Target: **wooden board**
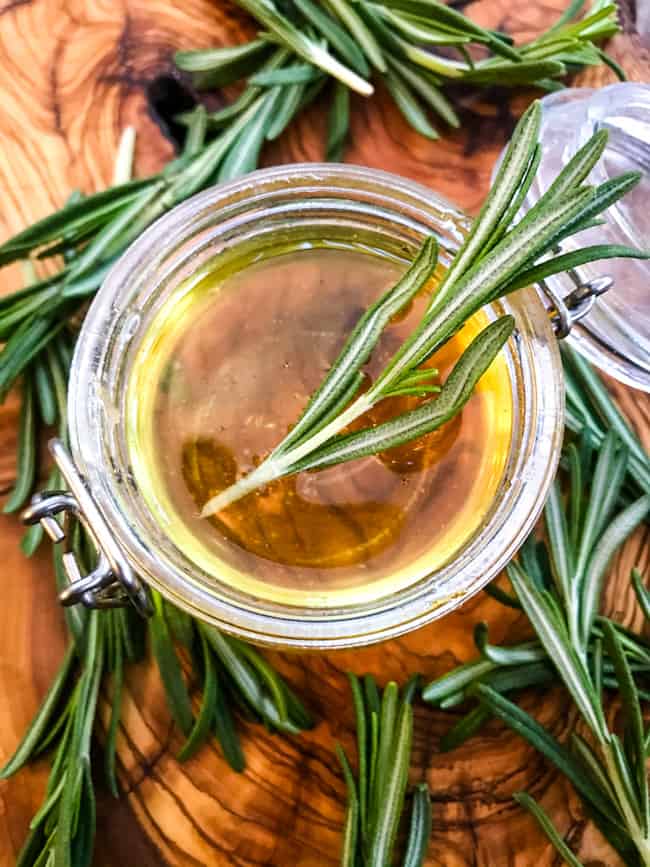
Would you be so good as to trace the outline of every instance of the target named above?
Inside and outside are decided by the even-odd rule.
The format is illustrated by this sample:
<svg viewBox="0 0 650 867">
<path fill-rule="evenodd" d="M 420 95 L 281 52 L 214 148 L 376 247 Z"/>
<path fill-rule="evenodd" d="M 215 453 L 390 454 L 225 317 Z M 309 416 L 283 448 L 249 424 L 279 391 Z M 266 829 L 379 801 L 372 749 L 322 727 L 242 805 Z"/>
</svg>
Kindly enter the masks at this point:
<svg viewBox="0 0 650 867">
<path fill-rule="evenodd" d="M 241 777 L 232 773 L 212 746 L 183 766 L 173 759 L 181 741 L 172 728 L 156 672 L 146 663 L 131 671 L 118 743 L 123 795 L 119 801 L 100 794 L 96 866 L 143 867 L 211 865 L 318 867 L 337 864 L 344 805 L 344 788 L 333 752 L 335 739 L 350 747 L 354 728 L 344 673 L 347 669 L 402 681 L 414 670 L 432 678 L 474 655 L 470 630 L 479 619 L 489 620 L 493 641 L 514 640 L 523 634 L 522 618 L 481 594 L 445 620 L 397 641 L 353 653 L 305 656 L 274 655 L 276 662 L 322 721 L 314 731 L 294 741 L 272 736 L 255 726 L 245 727 L 247 770 Z M 122 127 L 133 122 L 139 130 L 137 161 L 140 174 L 156 170 L 173 151 L 146 110 L 145 90 L 152 80 L 171 71 L 174 49 L 234 43 L 252 32 L 249 20 L 222 0 L 6 0 L 0 6 L 0 234 L 3 238 L 61 204 L 72 188 L 97 189 L 110 182 L 114 152 Z M 495 723 L 451 756 L 438 753 L 438 741 L 453 718 L 426 708 L 418 708 L 412 779 L 427 779 L 434 795 L 434 826 L 428 864 L 449 867 L 472 865 L 544 867 L 560 863 L 531 820 L 512 800 L 512 793 L 525 787 L 540 799 L 587 865 L 616 865 L 612 853 L 587 821 L 572 788 L 519 738 Z M 407 128 L 383 92 L 370 102 L 356 99 L 349 161 L 387 169 L 423 182 L 469 210 L 476 209 L 486 191 L 491 165 L 511 131 L 514 115 L 527 101 L 521 96 L 512 104 L 464 106 L 465 131 L 431 144 Z M 0 763 L 6 761 L 42 697 L 64 647 L 64 631 L 53 591 L 49 554 L 45 551 L 28 563 L 17 548 L 21 530 L 14 518 L 0 517 L 3 562 L 0 619 Z M 44 788 L 47 764 L 43 761 L 0 785 L 0 865 L 12 866 Z M 526 38 L 548 25 L 565 5 L 564 0 L 522 2 L 482 0 L 467 8 L 476 19 Z M 626 625 L 639 625 L 627 576 L 632 564 L 649 569 L 649 536 L 639 531 L 616 562 L 607 593 L 607 605 Z M 317 106 L 266 154 L 267 163 L 321 158 L 323 109 Z M 611 49 L 633 79 L 650 80 L 649 40 L 635 32 L 634 1 L 628 0 L 624 17 L 627 33 L 614 39 Z M 13 482 L 17 402 L 11 398 L 0 411 L 0 490 L 7 492 Z M 565 697 L 559 692 L 532 694 L 523 702 L 559 735 L 575 724 Z M 616 386 L 622 407 L 650 446 L 650 398 Z M 599 85 L 612 79 L 607 69 L 584 74 L 581 83 Z M 12 269 L 3 272 L 3 292 L 16 287 L 20 274 Z"/>
</svg>

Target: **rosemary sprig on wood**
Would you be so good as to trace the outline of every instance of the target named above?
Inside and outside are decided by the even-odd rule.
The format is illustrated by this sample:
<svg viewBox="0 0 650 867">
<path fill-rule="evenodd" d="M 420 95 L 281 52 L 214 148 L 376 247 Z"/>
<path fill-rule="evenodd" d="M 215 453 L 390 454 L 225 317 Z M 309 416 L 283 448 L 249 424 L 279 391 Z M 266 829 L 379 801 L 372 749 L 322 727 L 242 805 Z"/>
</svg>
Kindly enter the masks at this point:
<svg viewBox="0 0 650 867">
<path fill-rule="evenodd" d="M 425 362 L 457 332 L 482 306 L 534 282 L 584 262 L 615 256 L 648 256 L 643 252 L 616 245 L 598 245 L 560 256 L 554 254 L 559 242 L 593 224 L 594 219 L 636 184 L 640 175 L 630 172 L 594 188 L 583 183 L 606 147 L 606 134 L 598 132 L 578 151 L 534 207 L 519 222 L 514 222 L 537 169 L 541 151 L 538 139 L 540 108 L 533 102 L 516 127 L 491 191 L 465 240 L 453 258 L 421 320 L 367 390 L 359 395 L 361 370 L 388 322 L 431 278 L 437 262 L 437 246 L 433 237 L 425 242 L 405 276 L 363 314 L 331 368 L 291 431 L 256 469 L 210 499 L 203 508 L 203 517 L 215 514 L 242 497 L 276 479 L 302 471 L 316 469 L 370 455 L 404 443 L 440 427 L 462 409 L 477 382 L 511 334 L 514 324 L 511 317 L 501 317 L 480 333 L 462 355 L 439 394 L 419 406 L 380 425 L 345 434 L 343 430 L 387 397 L 413 390 L 422 396 L 427 395 Z"/>
<path fill-rule="evenodd" d="M 587 66 L 607 62 L 622 79 L 623 71 L 597 45 L 619 31 L 616 3 L 605 0 L 596 0 L 583 19 L 576 21 L 586 2 L 575 0 L 553 27 L 531 42 L 516 47 L 506 34 L 483 28 L 458 11 L 437 0 L 330 0 L 318 3 L 313 0 L 237 0 L 263 28 L 255 39 L 241 46 L 178 52 L 175 60 L 180 69 L 191 74 L 197 89 L 207 89 L 247 79 L 246 89 L 234 103 L 206 117 L 210 128 L 220 129 L 257 100 L 261 111 L 257 128 L 259 142 L 274 139 L 330 79 L 335 79 L 328 133 L 328 158 L 339 158 L 349 125 L 348 89 L 367 96 L 373 93 L 373 82 L 382 81 L 408 123 L 419 133 L 433 140 L 439 136 L 431 120 L 431 113 L 453 128 L 461 125 L 446 85 L 515 87 L 533 85 L 550 91 L 562 87 L 561 79 Z M 192 122 L 192 112 L 179 116 L 181 121 Z"/>
<path fill-rule="evenodd" d="M 381 692 L 369 674 L 360 681 L 354 674 L 348 674 L 355 712 L 357 740 L 357 772 L 356 779 L 344 750 L 337 744 L 337 754 L 342 765 L 348 797 L 340 867 L 384 867 L 392 863 L 397 836 L 405 806 L 413 731 L 413 700 L 418 684 L 417 676 L 411 678 L 401 693 L 394 682 L 389 683 Z M 420 867 L 424 862 L 431 830 L 431 806 L 428 788 L 423 782 L 413 789 L 411 816 L 402 867 Z"/>
<path fill-rule="evenodd" d="M 564 451 L 564 483 L 556 482 L 544 513 L 548 542 L 531 537 L 507 571 L 517 596 L 492 591 L 505 604 L 523 607 L 536 633 L 537 639 L 513 646 L 500 647 L 489 644 L 485 623 L 478 626 L 474 635 L 481 659 L 463 665 L 423 689 L 424 699 L 446 709 L 478 698 L 478 704 L 456 723 L 442 742 L 443 749 L 452 749 L 474 734 L 490 716 L 496 715 L 535 746 L 571 780 L 597 825 L 627 865 L 650 864 L 650 813 L 646 761 L 650 735 L 644 725 L 639 703 L 650 700 L 650 646 L 645 639 L 598 613 L 604 578 L 614 553 L 636 526 L 650 515 L 650 490 L 642 484 L 646 491 L 630 503 L 626 490 L 639 485 L 639 473 L 630 467 L 632 454 L 645 474 L 650 468 L 650 460 L 586 361 L 578 360 L 579 369 L 590 384 L 581 402 L 583 431 L 580 442 L 568 441 Z M 591 735 L 589 742 L 574 732 L 569 747 L 563 745 L 505 695 L 511 691 L 563 681 Z M 568 863 L 579 864 L 530 795 L 522 794 L 517 799 L 532 813 Z M 623 705 L 623 737 L 607 724 L 603 704 L 603 689 L 617 689 Z M 592 438 L 596 423 L 588 404 L 595 401 L 602 418 L 609 421 L 597 448 Z M 637 571 L 632 580 L 643 612 L 650 615 L 649 595 Z"/>
</svg>

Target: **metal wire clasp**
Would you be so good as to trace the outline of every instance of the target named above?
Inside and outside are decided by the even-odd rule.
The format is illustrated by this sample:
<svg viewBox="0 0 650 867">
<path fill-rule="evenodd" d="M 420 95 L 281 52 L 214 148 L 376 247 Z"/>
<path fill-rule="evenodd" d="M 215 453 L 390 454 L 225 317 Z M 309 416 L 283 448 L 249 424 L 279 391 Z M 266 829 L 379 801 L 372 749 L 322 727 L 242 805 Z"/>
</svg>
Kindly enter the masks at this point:
<svg viewBox="0 0 650 867">
<path fill-rule="evenodd" d="M 92 498 L 83 479 L 61 442 L 55 439 L 49 443 L 50 451 L 70 491 L 45 491 L 34 496 L 29 507 L 22 512 L 22 520 L 27 524 L 40 524 L 53 543 L 63 543 L 67 546 L 62 559 L 65 573 L 69 583 L 59 594 L 60 602 L 66 606 L 80 603 L 89 608 L 108 608 L 121 607 L 131 603 L 143 617 L 153 613 L 149 589 L 133 571 L 120 549 L 111 531 Z M 72 520 L 78 520 L 89 534 L 98 552 L 98 560 L 94 570 L 83 575 L 79 563 L 71 547 Z M 57 516 L 63 516 L 62 524 Z"/>
<path fill-rule="evenodd" d="M 610 289 L 614 281 L 610 276 L 604 276 L 585 281 L 577 269 L 570 269 L 566 273 L 574 285 L 574 289 L 563 298 L 559 297 L 549 286 L 545 280 L 540 280 L 538 284 L 551 303 L 550 311 L 551 320 L 557 339 L 563 339 L 568 336 L 574 324 L 580 320 L 590 312 L 598 297 Z"/>
</svg>

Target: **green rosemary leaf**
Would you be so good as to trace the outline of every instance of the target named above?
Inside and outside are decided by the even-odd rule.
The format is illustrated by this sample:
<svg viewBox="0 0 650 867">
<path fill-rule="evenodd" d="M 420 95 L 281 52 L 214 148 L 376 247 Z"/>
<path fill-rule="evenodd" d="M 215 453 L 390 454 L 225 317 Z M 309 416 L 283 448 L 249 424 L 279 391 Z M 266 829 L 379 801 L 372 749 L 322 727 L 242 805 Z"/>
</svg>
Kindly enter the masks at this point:
<svg viewBox="0 0 650 867">
<path fill-rule="evenodd" d="M 343 22 L 350 34 L 373 66 L 382 73 L 387 69 L 385 60 L 381 48 L 372 32 L 355 10 L 353 5 L 345 0 L 325 0 L 325 5 Z"/>
<path fill-rule="evenodd" d="M 360 75 L 364 78 L 369 77 L 370 69 L 361 47 L 349 33 L 337 23 L 335 19 L 319 4 L 308 0 L 294 0 L 295 5 L 314 28 L 323 35 L 334 50 Z M 337 75 L 335 78 L 345 83 Z"/>
<path fill-rule="evenodd" d="M 93 860 L 93 854 L 96 824 L 96 802 L 89 760 L 83 759 L 83 773 L 82 790 L 79 805 L 79 816 L 76 827 L 76 833 L 72 855 L 72 867 L 91 867 Z"/>
<path fill-rule="evenodd" d="M 380 44 L 386 48 L 386 55 L 396 55 L 447 79 L 459 79 L 463 76 L 466 69 L 465 64 L 434 54 L 400 37 L 374 10 L 371 3 L 360 2 L 359 7 L 367 23 L 375 33 Z"/>
<path fill-rule="evenodd" d="M 257 168 L 260 151 L 276 110 L 281 92 L 281 88 L 271 88 L 264 97 L 256 115 L 242 131 L 227 154 L 219 170 L 219 182 L 236 178 Z"/>
<path fill-rule="evenodd" d="M 0 321 L 0 340 L 7 341 L 18 327 L 25 322 L 41 314 L 43 309 L 47 309 L 56 304 L 61 291 L 58 286 L 52 287 L 22 301 L 18 301 L 4 312 Z"/>
<path fill-rule="evenodd" d="M 204 670 L 203 695 L 201 710 L 185 743 L 178 754 L 179 761 L 184 762 L 194 755 L 207 739 L 213 720 L 218 687 L 217 675 L 211 651 L 203 633 L 200 633 L 200 637 Z"/>
<path fill-rule="evenodd" d="M 571 0 L 568 6 L 554 24 L 548 30 L 545 35 L 548 36 L 561 29 L 575 18 L 582 9 L 585 3 L 585 0 Z"/>
<path fill-rule="evenodd" d="M 104 208 L 109 205 L 108 215 L 113 214 L 113 208 L 118 208 L 134 199 L 134 195 L 152 184 L 153 179 L 149 178 L 129 182 L 83 198 L 77 202 L 67 206 L 42 219 L 0 245 L 0 265 L 5 265 L 18 259 L 24 258 L 27 254 L 51 241 L 59 239 L 67 234 L 81 231 L 85 221 L 96 216 Z"/>
<path fill-rule="evenodd" d="M 237 642 L 239 651 L 257 673 L 267 688 L 277 712 L 279 723 L 283 726 L 290 726 L 289 714 L 285 691 L 282 682 L 277 674 L 261 655 L 252 647 L 243 642 Z"/>
<path fill-rule="evenodd" d="M 21 374 L 55 335 L 59 333 L 65 324 L 65 318 L 55 323 L 49 319 L 33 317 L 27 320 L 14 332 L 5 345 L 0 356 L 0 403 L 6 398 L 7 393 Z"/>
<path fill-rule="evenodd" d="M 304 84 L 294 84 L 283 88 L 278 100 L 279 105 L 276 112 L 266 130 L 266 140 L 271 141 L 277 139 L 285 130 L 290 123 L 301 109 L 302 101 L 306 89 Z M 322 77 L 322 73 L 318 72 L 317 78 Z"/>
<path fill-rule="evenodd" d="M 112 667 L 112 685 L 111 714 L 104 747 L 104 761 L 105 773 L 109 789 L 112 795 L 117 798 L 119 794 L 116 773 L 116 744 L 117 734 L 121 712 L 124 680 L 124 667 L 123 648 L 121 637 L 117 636 L 114 663 Z"/>
<path fill-rule="evenodd" d="M 264 96 L 257 99 L 231 123 L 213 140 L 203 150 L 187 167 L 171 180 L 171 185 L 159 198 L 153 201 L 150 210 L 145 212 L 138 221 L 137 232 L 141 231 L 160 214 L 197 192 L 213 177 L 217 169 L 242 133 L 255 118 L 264 103 Z"/>
<path fill-rule="evenodd" d="M 3 513 L 12 513 L 21 508 L 29 497 L 33 489 L 36 475 L 38 443 L 38 435 L 35 410 L 34 387 L 31 376 L 27 376 L 23 383 L 19 435 L 18 457 L 16 472 L 16 482 L 6 503 L 3 508 Z"/>
<path fill-rule="evenodd" d="M 502 589 L 494 582 L 493 582 L 484 588 L 484 592 L 506 607 L 514 609 L 521 610 L 521 605 L 517 599 Z"/>
<path fill-rule="evenodd" d="M 498 666 L 517 666 L 546 659 L 546 655 L 542 647 L 535 640 L 508 647 L 501 647 L 489 644 L 488 639 L 488 625 L 484 621 L 475 626 L 474 633 L 474 640 L 477 648 L 482 657 Z"/>
<path fill-rule="evenodd" d="M 189 650 L 192 648 L 194 641 L 194 623 L 191 617 L 185 612 L 166 600 L 164 600 L 164 604 L 165 619 L 168 625 L 174 640 L 180 643 Z"/>
<path fill-rule="evenodd" d="M 54 721 L 54 714 L 60 706 L 64 696 L 70 688 L 70 678 L 75 666 L 76 658 L 74 644 L 71 644 L 68 648 L 56 675 L 37 713 L 34 717 L 12 757 L 0 771 L 0 779 L 6 779 L 15 773 L 29 761 L 32 756 L 40 750 L 40 743 Z"/>
<path fill-rule="evenodd" d="M 286 733 L 296 734 L 301 730 L 286 713 L 286 693 L 284 698 L 285 704 L 279 707 L 264 689 L 259 673 L 262 663 L 254 667 L 249 660 L 256 651 L 233 638 L 228 638 L 212 627 L 201 625 L 201 630 L 240 692 L 247 704 L 270 726 Z M 245 646 L 248 659 L 241 651 Z"/>
<path fill-rule="evenodd" d="M 634 769 L 636 780 L 636 800 L 639 805 L 644 835 L 647 836 L 650 823 L 650 805 L 648 799 L 648 783 L 646 765 L 643 719 L 637 691 L 627 660 L 616 631 L 609 621 L 603 619 L 602 626 L 604 644 L 613 663 L 624 709 L 626 734 L 629 734 L 630 749 L 625 751 L 629 769 Z"/>
<path fill-rule="evenodd" d="M 445 734 L 440 741 L 439 747 L 441 752 L 448 752 L 457 748 L 479 731 L 485 723 L 492 715 L 490 711 L 480 704 L 458 720 L 458 722 L 450 729 Z"/>
<path fill-rule="evenodd" d="M 191 702 L 178 657 L 174 648 L 168 625 L 165 616 L 162 599 L 158 593 L 153 593 L 154 613 L 149 622 L 149 628 L 152 652 L 157 662 L 170 710 L 174 720 L 183 734 L 189 736 L 194 723 L 191 706 Z"/>
<path fill-rule="evenodd" d="M 365 675 L 363 681 L 364 693 L 367 706 L 370 713 L 375 713 L 379 716 L 381 704 L 379 693 L 375 680 L 371 675 Z"/>
<path fill-rule="evenodd" d="M 497 244 L 504 236 L 517 216 L 535 178 L 541 161 L 542 153 L 541 146 L 538 142 L 533 151 L 528 165 L 517 190 L 514 194 L 507 208 L 482 251 L 484 255 Z"/>
<path fill-rule="evenodd" d="M 347 790 L 347 805 L 340 863 L 342 867 L 357 867 L 357 843 L 359 835 L 359 828 L 360 810 L 353 773 L 346 755 L 341 746 L 337 743 L 335 749 L 342 768 Z"/>
<path fill-rule="evenodd" d="M 467 33 L 478 41 L 487 42 L 495 54 L 500 54 L 516 62 L 520 61 L 519 52 L 502 39 L 496 36 L 490 31 L 484 29 L 459 12 L 447 5 L 436 0 L 384 0 L 384 4 L 390 8 L 399 9 L 426 19 L 438 25 L 446 25 L 458 31 Z"/>
<path fill-rule="evenodd" d="M 199 104 L 193 110 L 191 119 L 187 125 L 187 132 L 183 150 L 183 156 L 189 160 L 198 154 L 205 145 L 205 139 L 207 131 L 207 112 L 204 105 Z"/>
<path fill-rule="evenodd" d="M 220 744 L 225 758 L 232 769 L 239 773 L 243 772 L 246 764 L 236 727 L 223 690 L 219 685 L 214 708 L 214 718 L 213 722 L 215 734 Z"/>
<path fill-rule="evenodd" d="M 611 782 L 599 758 L 595 752 L 585 739 L 578 732 L 572 731 L 570 738 L 571 748 L 575 759 L 579 760 L 583 766 L 583 770 L 590 776 L 595 786 L 599 788 L 612 805 L 616 804 L 617 798 Z M 617 816 L 617 822 L 621 818 Z"/>
<path fill-rule="evenodd" d="M 432 822 L 431 801 L 428 786 L 424 783 L 420 783 L 415 788 L 413 794 L 413 802 L 410 825 L 409 827 L 407 848 L 402 867 L 423 867 L 431 834 Z"/>
<path fill-rule="evenodd" d="M 373 825 L 367 861 L 368 867 L 381 867 L 390 862 L 400 820 L 402 813 L 407 783 L 411 750 L 413 723 L 413 708 L 409 702 L 402 704 L 396 726 L 394 738 L 394 751 L 389 772 L 383 783 L 381 790 L 377 787 L 378 794 L 376 819 Z M 382 734 L 380 725 L 380 738 Z"/>
<path fill-rule="evenodd" d="M 547 595 L 537 590 L 517 564 L 513 562 L 509 571 L 509 576 L 525 611 L 549 657 L 552 661 L 585 720 L 596 737 L 601 743 L 608 737 L 600 706 L 597 702 L 587 673 L 581 660 L 574 649 L 568 642 L 568 638 L 549 604 Z"/>
<path fill-rule="evenodd" d="M 606 130 L 600 130 L 593 134 L 590 138 L 572 157 L 549 188 L 546 194 L 550 200 L 559 198 L 585 181 L 593 168 L 601 157 L 607 144 L 608 134 Z"/>
<path fill-rule="evenodd" d="M 85 215 L 80 218 L 77 223 L 70 223 L 62 234 L 61 239 L 38 250 L 37 258 L 41 260 L 60 255 L 69 258 L 71 253 L 76 253 L 76 248 L 85 243 L 100 229 L 108 223 L 121 212 L 123 208 L 136 199 L 140 191 L 136 191 L 132 194 L 110 203 L 99 209 L 92 215 Z"/>
<path fill-rule="evenodd" d="M 532 814 L 549 840 L 569 867 L 585 867 L 568 847 L 566 843 L 559 834 L 548 816 L 539 804 L 529 795 L 525 792 L 518 792 L 513 795 L 515 800 Z"/>
<path fill-rule="evenodd" d="M 313 728 L 315 724 L 314 718 L 308 711 L 302 702 L 294 692 L 288 686 L 284 679 L 282 682 L 286 697 L 287 707 L 288 705 L 289 718 L 296 727 L 301 730 L 309 730 Z"/>
<path fill-rule="evenodd" d="M 548 550 L 544 541 L 536 539 L 533 532 L 524 543 L 519 553 L 522 565 L 526 573 L 539 590 L 550 589 L 552 583 L 549 577 L 551 573 L 550 564 L 550 558 L 548 554 Z"/>
<path fill-rule="evenodd" d="M 531 687 L 551 683 L 556 677 L 553 669 L 546 657 L 544 662 L 536 662 L 500 668 L 496 668 L 481 678 L 480 682 L 491 687 L 498 692 L 506 693 Z"/>
<path fill-rule="evenodd" d="M 122 710 L 122 696 L 124 688 L 124 649 L 118 627 L 116 627 L 115 655 L 111 670 L 113 675 L 112 680 L 113 694 L 111 698 L 111 714 L 104 746 L 104 769 L 109 790 L 115 799 L 119 796 L 115 766 L 115 758 L 117 746 L 117 731 Z M 117 617 L 113 620 L 117 625 Z"/>
<path fill-rule="evenodd" d="M 361 828 L 365 828 L 367 824 L 368 808 L 368 770 L 367 766 L 368 758 L 368 731 L 366 711 L 361 686 L 357 677 L 349 671 L 348 676 L 354 706 L 357 738 L 358 770 L 358 793 L 360 824 Z"/>
<path fill-rule="evenodd" d="M 623 82 L 627 81 L 627 76 L 624 69 L 618 64 L 612 56 L 597 46 L 594 46 L 600 60 L 612 70 L 620 81 Z"/>
<path fill-rule="evenodd" d="M 104 278 L 116 260 L 116 256 L 113 256 L 104 263 L 95 267 L 92 272 L 81 277 L 66 281 L 61 285 L 60 292 L 61 297 L 65 299 L 77 299 L 86 297 L 95 293 L 102 283 Z"/>
<path fill-rule="evenodd" d="M 174 56 L 174 62 L 179 69 L 193 74 L 194 82 L 199 89 L 204 89 L 221 87 L 248 76 L 255 71 L 266 58 L 270 50 L 269 42 L 259 38 L 240 45 L 204 50 L 178 51 Z"/>
<path fill-rule="evenodd" d="M 381 808 L 381 800 L 384 795 L 385 789 L 393 769 L 393 755 L 395 732 L 399 708 L 399 691 L 396 682 L 389 682 L 383 690 L 381 709 L 379 719 L 379 737 L 376 764 L 376 770 L 369 811 L 368 823 L 373 834 Z"/>
<path fill-rule="evenodd" d="M 383 79 L 397 106 L 409 124 L 420 134 L 430 139 L 434 140 L 439 137 L 437 132 L 431 125 L 426 115 L 410 90 L 404 79 L 394 72 L 385 72 Z"/>
<path fill-rule="evenodd" d="M 334 84 L 333 93 L 328 118 L 328 130 L 326 148 L 326 160 L 336 162 L 341 161 L 344 151 L 349 130 L 350 114 L 350 106 L 349 89 L 337 80 Z"/>
<path fill-rule="evenodd" d="M 616 734 L 610 734 L 609 753 L 613 760 L 608 767 L 608 771 L 617 781 L 612 783 L 619 794 L 619 800 L 627 802 L 627 807 L 634 813 L 636 821 L 642 826 L 647 823 L 647 803 L 640 802 L 637 786 L 620 740 Z M 642 831 L 644 837 L 647 837 L 647 831 L 644 827 Z M 621 791 L 625 792 L 623 796 L 620 795 Z M 625 820 L 629 822 L 629 817 Z"/>
<path fill-rule="evenodd" d="M 590 221 L 623 197 L 638 184 L 642 174 L 636 172 L 627 172 L 607 181 L 595 188 L 591 196 L 585 200 L 584 208 L 578 211 L 574 217 L 567 219 L 566 223 L 546 245 L 546 250 L 551 250 L 558 246 L 564 239 L 583 230 Z"/>
<path fill-rule="evenodd" d="M 460 125 L 460 121 L 452 105 L 438 86 L 434 83 L 433 78 L 426 70 L 418 69 L 389 56 L 388 63 L 399 75 L 417 94 L 420 98 L 452 127 L 457 129 Z"/>
<path fill-rule="evenodd" d="M 598 638 L 593 641 L 593 651 L 591 660 L 592 666 L 592 679 L 597 698 L 602 702 L 603 678 L 603 653 L 602 640 Z"/>
<path fill-rule="evenodd" d="M 370 805 L 370 796 L 374 790 L 376 773 L 377 755 L 379 739 L 379 712 L 375 710 L 370 710 L 370 744 L 369 767 L 368 789 L 369 797 L 369 807 Z"/>
<path fill-rule="evenodd" d="M 650 493 L 640 498 L 618 515 L 604 532 L 590 557 L 585 573 L 581 594 L 581 629 L 582 639 L 586 643 L 591 633 L 600 602 L 605 572 L 615 552 L 645 517 L 650 510 Z"/>
<path fill-rule="evenodd" d="M 422 698 L 430 704 L 439 705 L 444 698 L 450 695 L 462 692 L 473 683 L 489 672 L 493 671 L 496 666 L 488 660 L 481 660 L 463 664 L 425 686 L 422 692 Z"/>
<path fill-rule="evenodd" d="M 343 394 L 348 394 L 348 388 L 370 356 L 385 327 L 392 317 L 406 306 L 426 284 L 433 274 L 437 263 L 438 249 L 436 239 L 431 237 L 424 242 L 412 264 L 395 286 L 390 289 L 376 302 L 367 309 L 351 333 L 322 383 L 312 397 L 301 417 L 290 433 L 274 451 L 273 456 L 286 452 L 289 447 L 311 432 L 313 426 Z"/>
<path fill-rule="evenodd" d="M 634 589 L 639 605 L 645 618 L 650 621 L 650 594 L 646 588 L 642 577 L 639 571 L 636 568 L 632 570 L 631 576 Z"/>
<path fill-rule="evenodd" d="M 525 176 L 534 154 L 539 132 L 541 112 L 539 103 L 535 100 L 522 116 L 509 143 L 490 191 L 478 215 L 449 267 L 437 292 L 429 304 L 429 313 L 440 309 L 450 294 L 455 282 L 475 261 L 488 242 L 492 234 L 502 219 Z"/>
<path fill-rule="evenodd" d="M 50 377 L 47 366 L 44 359 L 38 357 L 34 364 L 34 383 L 38 400 L 39 412 L 43 423 L 48 426 L 52 426 L 57 421 L 57 404 Z"/>
<path fill-rule="evenodd" d="M 287 85 L 307 83 L 313 81 L 321 76 L 322 72 L 310 64 L 293 64 L 293 65 L 271 70 L 261 71 L 257 73 L 249 79 L 249 84 L 265 87 L 269 87 L 279 85 Z"/>
<path fill-rule="evenodd" d="M 156 199 L 164 186 L 164 181 L 160 180 L 150 185 L 140 192 L 102 229 L 75 259 L 66 278 L 67 283 L 87 274 L 93 268 L 107 258 L 114 256 L 139 234 L 142 215 Z"/>
<path fill-rule="evenodd" d="M 573 557 L 569 542 L 569 536 L 565 511 L 561 499 L 559 484 L 556 478 L 551 486 L 544 513 L 546 525 L 549 536 L 549 543 L 553 573 L 557 587 L 567 609 L 573 604 L 572 582 L 573 572 Z"/>
<path fill-rule="evenodd" d="M 509 291 L 513 291 L 533 285 L 558 273 L 562 273 L 590 262 L 612 258 L 627 258 L 650 259 L 650 253 L 623 245 L 603 244 L 584 247 L 573 251 L 558 255 L 517 274 L 515 279 L 509 284 Z"/>
<path fill-rule="evenodd" d="M 373 91 L 372 85 L 351 69 L 340 62 L 324 48 L 304 34 L 287 19 L 278 13 L 271 0 L 239 0 L 239 4 L 259 21 L 286 46 L 309 63 L 319 67 L 326 73 L 331 75 L 362 95 L 370 95 Z M 303 0 L 295 0 L 302 12 Z"/>
<path fill-rule="evenodd" d="M 461 45 L 474 41 L 485 42 L 489 40 L 457 30 L 451 29 L 447 30 L 435 25 L 425 18 L 396 12 L 380 4 L 374 3 L 370 6 L 374 12 L 379 15 L 390 25 L 396 28 L 402 37 L 424 45 Z"/>
<path fill-rule="evenodd" d="M 474 68 L 465 72 L 462 79 L 464 83 L 479 85 L 498 84 L 502 86 L 519 86 L 533 84 L 540 79 L 559 77 L 564 76 L 567 72 L 565 64 L 555 60 L 541 60 L 539 61 L 524 61 L 517 63 L 496 63 L 489 65 L 478 65 Z"/>
</svg>

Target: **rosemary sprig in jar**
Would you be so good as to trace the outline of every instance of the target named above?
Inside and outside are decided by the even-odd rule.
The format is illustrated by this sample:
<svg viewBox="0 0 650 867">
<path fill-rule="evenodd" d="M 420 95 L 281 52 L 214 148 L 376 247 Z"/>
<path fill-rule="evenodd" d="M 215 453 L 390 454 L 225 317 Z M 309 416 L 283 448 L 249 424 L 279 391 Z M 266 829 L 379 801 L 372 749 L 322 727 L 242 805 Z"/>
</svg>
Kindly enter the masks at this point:
<svg viewBox="0 0 650 867">
<path fill-rule="evenodd" d="M 283 476 L 321 468 L 375 454 L 433 431 L 456 415 L 469 398 L 476 383 L 511 334 L 514 322 L 506 316 L 490 324 L 466 349 L 438 394 L 417 407 L 384 423 L 347 434 L 341 432 L 386 398 L 403 393 L 430 394 L 431 369 L 421 366 L 483 306 L 546 277 L 587 262 L 614 256 L 649 256 L 644 252 L 616 245 L 597 245 L 561 255 L 553 254 L 559 242 L 593 224 L 596 217 L 638 183 L 639 174 L 627 173 L 593 188 L 583 183 L 602 154 L 608 137 L 603 132 L 596 133 L 572 158 L 535 206 L 516 223 L 516 217 L 535 174 L 542 150 L 539 141 L 540 106 L 534 102 L 518 123 L 491 190 L 466 239 L 456 253 L 421 320 L 367 390 L 360 394 L 361 370 L 388 322 L 432 277 L 438 259 L 435 239 L 427 239 L 405 276 L 365 312 L 293 428 L 257 468 L 208 500 L 203 509 L 203 517 L 215 514 L 247 494 Z"/>
</svg>

